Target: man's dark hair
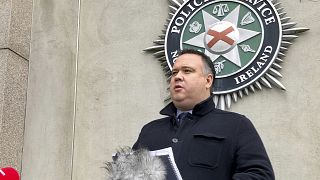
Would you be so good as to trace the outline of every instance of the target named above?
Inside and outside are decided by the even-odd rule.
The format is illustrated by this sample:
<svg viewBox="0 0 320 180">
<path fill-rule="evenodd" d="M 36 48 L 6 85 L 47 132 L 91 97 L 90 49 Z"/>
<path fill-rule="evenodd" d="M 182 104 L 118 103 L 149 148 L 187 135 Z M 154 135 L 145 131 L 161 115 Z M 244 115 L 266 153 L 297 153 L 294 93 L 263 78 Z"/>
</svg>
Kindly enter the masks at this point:
<svg viewBox="0 0 320 180">
<path fill-rule="evenodd" d="M 178 57 L 184 54 L 192 54 L 199 55 L 201 58 L 204 65 L 204 72 L 202 73 L 207 74 L 212 74 L 213 76 L 213 82 L 211 87 L 211 91 L 213 91 L 213 86 L 215 79 L 216 74 L 215 71 L 214 65 L 211 59 L 210 58 L 210 57 L 203 53 L 203 52 L 192 49 L 185 49 L 181 51 L 180 52 L 178 56 Z"/>
</svg>

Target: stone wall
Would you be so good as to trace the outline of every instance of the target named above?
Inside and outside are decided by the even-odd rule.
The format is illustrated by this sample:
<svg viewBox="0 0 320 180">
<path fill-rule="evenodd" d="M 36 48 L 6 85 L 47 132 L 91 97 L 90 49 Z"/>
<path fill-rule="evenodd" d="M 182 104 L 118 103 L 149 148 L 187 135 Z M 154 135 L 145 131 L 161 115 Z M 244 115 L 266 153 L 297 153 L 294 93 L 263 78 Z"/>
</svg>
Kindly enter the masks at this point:
<svg viewBox="0 0 320 180">
<path fill-rule="evenodd" d="M 8 34 L 14 18 L 3 18 L 12 16 L 11 12 L 6 12 L 13 4 L 8 1 L 1 1 L 0 6 L 1 20 L 0 35 L 1 58 L 0 77 L 9 77 L 2 74 L 18 74 L 7 69 L 15 63 L 29 65 L 28 89 L 22 167 L 22 180 L 70 180 L 105 179 L 104 162 L 111 160 L 111 155 L 118 147 L 126 145 L 130 146 L 134 143 L 143 124 L 160 117 L 159 110 L 166 104 L 162 101 L 168 96 L 166 80 L 160 64 L 151 54 L 143 53 L 143 49 L 152 45 L 152 41 L 157 39 L 166 21 L 168 10 L 168 0 L 124 0 L 120 1 L 102 0 L 79 1 L 75 0 L 33 0 L 32 37 L 30 55 L 24 58 L 24 53 L 13 49 L 23 49 L 20 43 L 9 43 Z M 320 179 L 319 138 L 320 119 L 317 114 L 320 104 L 320 81 L 319 77 L 320 53 L 318 46 L 320 39 L 318 33 L 320 17 L 317 13 L 320 1 L 300 0 L 281 0 L 282 6 L 290 17 L 300 26 L 312 29 L 300 36 L 290 48 L 283 63 L 281 82 L 286 86 L 287 92 L 276 89 L 264 89 L 248 96 L 233 105 L 231 110 L 244 114 L 252 120 L 261 135 L 273 164 L 277 179 L 282 180 L 316 180 Z M 8 102 L 20 102 L 5 95 L 0 100 L 0 111 L 6 119 L 18 114 L 12 109 L 24 106 L 13 105 Z M 14 123 L 10 123 L 4 118 L 0 118 L 1 130 L 1 137 L 7 137 L 8 131 L 13 132 Z M 21 155 L 21 135 L 23 128 L 23 119 L 15 119 L 20 137 L 16 152 Z M 16 93 L 3 83 L 0 79 L 0 93 Z M 18 39 L 24 42 L 25 36 Z M 15 59 L 9 62 L 8 58 Z M 12 108 L 9 112 L 6 107 Z M 17 165 L 20 160 L 16 158 Z"/>
<path fill-rule="evenodd" d="M 0 136 L 0 167 L 12 166 L 21 171 L 21 164 L 23 144 L 23 138 L 26 102 L 27 90 L 28 72 L 30 41 L 32 5 L 32 0 L 2 0 L 0 3 Z"/>
</svg>

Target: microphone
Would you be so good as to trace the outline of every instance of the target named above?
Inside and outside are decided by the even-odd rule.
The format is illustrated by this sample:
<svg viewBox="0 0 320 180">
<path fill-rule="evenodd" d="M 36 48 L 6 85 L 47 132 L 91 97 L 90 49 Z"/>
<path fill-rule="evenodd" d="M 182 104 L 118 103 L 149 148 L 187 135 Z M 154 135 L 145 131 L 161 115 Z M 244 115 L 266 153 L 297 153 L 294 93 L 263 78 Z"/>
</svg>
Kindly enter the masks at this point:
<svg viewBox="0 0 320 180">
<path fill-rule="evenodd" d="M 14 168 L 10 167 L 4 167 L 6 168 L 1 168 L 0 171 L 0 180 L 20 180 L 19 173 Z"/>
<path fill-rule="evenodd" d="M 165 166 L 161 160 L 161 159 L 155 156 L 151 156 L 148 150 L 144 149 L 141 149 L 134 151 L 129 147 L 118 149 L 117 153 L 113 155 L 113 161 L 105 163 L 106 164 L 107 176 L 106 180 L 165 180 L 166 170 Z"/>
</svg>

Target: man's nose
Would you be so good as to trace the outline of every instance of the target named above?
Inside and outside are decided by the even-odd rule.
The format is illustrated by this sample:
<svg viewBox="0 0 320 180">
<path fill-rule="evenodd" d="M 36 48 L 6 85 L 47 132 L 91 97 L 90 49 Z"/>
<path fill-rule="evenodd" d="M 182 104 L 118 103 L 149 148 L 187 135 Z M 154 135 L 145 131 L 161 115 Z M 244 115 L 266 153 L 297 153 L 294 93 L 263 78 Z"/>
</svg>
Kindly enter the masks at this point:
<svg viewBox="0 0 320 180">
<path fill-rule="evenodd" d="M 174 76 L 174 80 L 177 81 L 181 81 L 183 78 L 182 72 L 180 71 Z"/>
</svg>

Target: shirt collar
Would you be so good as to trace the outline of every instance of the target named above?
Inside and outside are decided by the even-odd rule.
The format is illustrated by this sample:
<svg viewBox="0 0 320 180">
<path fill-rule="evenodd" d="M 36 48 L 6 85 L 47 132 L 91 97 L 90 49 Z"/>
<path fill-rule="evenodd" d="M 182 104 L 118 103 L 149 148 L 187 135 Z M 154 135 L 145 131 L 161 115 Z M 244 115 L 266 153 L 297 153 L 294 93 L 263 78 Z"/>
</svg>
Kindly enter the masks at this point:
<svg viewBox="0 0 320 180">
<path fill-rule="evenodd" d="M 182 113 L 188 113 L 192 114 L 193 110 L 186 111 L 182 111 L 178 109 L 177 108 L 176 117 L 177 117 Z"/>
<path fill-rule="evenodd" d="M 195 106 L 192 111 L 193 116 L 194 115 L 198 115 L 202 116 L 215 109 L 215 105 L 213 101 L 213 96 L 210 96 L 210 97 L 196 105 Z M 160 114 L 163 115 L 171 116 L 176 117 L 178 112 L 177 108 L 176 108 L 172 102 L 170 103 L 160 111 Z"/>
</svg>

